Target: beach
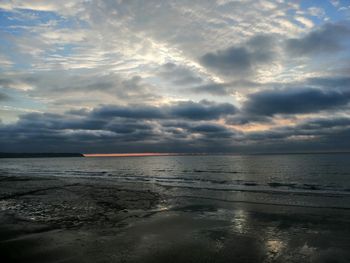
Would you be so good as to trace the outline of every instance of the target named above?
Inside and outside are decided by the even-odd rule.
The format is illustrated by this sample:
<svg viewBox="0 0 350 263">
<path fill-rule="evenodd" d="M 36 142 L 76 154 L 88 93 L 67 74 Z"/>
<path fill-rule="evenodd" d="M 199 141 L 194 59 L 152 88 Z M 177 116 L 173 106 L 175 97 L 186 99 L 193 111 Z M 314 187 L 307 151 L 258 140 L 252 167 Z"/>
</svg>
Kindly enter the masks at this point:
<svg viewBox="0 0 350 263">
<path fill-rule="evenodd" d="M 217 0 L 177 1 L 155 0 L 0 0 L 0 263 L 318 263 L 350 263 L 350 0 Z"/>
<path fill-rule="evenodd" d="M 0 240 L 1 262 L 350 262 L 350 210 L 347 203 L 340 207 L 337 203 L 346 202 L 348 197 L 331 195 L 329 199 L 336 200 L 334 206 L 322 206 L 315 196 L 310 194 L 313 190 L 301 194 L 289 193 L 289 199 L 296 200 L 304 195 L 305 204 L 268 202 L 261 196 L 257 199 L 247 197 L 254 193 L 233 191 L 229 198 L 220 191 L 210 194 L 204 189 L 191 190 L 192 194 L 182 188 L 143 181 L 127 181 L 116 180 L 111 176 L 75 176 L 57 176 L 6 174 L 3 168 L 0 180 Z M 306 201 L 309 197 L 316 204 L 312 205 Z M 327 205 L 327 197 L 322 197 Z M 145 163 L 145 160 L 133 161 Z"/>
</svg>

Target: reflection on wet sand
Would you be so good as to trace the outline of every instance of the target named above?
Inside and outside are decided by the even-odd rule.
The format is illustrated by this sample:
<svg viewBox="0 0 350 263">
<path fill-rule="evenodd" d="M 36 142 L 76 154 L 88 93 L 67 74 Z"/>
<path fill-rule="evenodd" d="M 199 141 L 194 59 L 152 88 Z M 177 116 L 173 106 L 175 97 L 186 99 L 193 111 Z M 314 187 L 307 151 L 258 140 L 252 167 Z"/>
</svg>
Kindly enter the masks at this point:
<svg viewBox="0 0 350 263">
<path fill-rule="evenodd" d="M 284 242 L 280 240 L 276 240 L 276 239 L 274 240 L 267 240 L 266 242 L 267 256 L 268 260 L 273 260 L 277 258 L 283 251 L 283 249 L 285 246 Z"/>
<path fill-rule="evenodd" d="M 338 262 L 348 262 L 350 255 L 346 247 L 349 242 L 349 215 L 335 215 L 334 211 L 288 208 L 290 213 L 272 206 L 258 206 L 182 197 L 166 199 L 159 190 L 155 192 L 145 189 L 140 185 L 132 190 L 116 185 L 94 184 L 93 189 L 88 180 L 75 179 L 76 185 L 68 187 L 68 191 L 60 189 L 68 184 L 61 180 L 55 183 L 62 185 L 40 192 L 40 195 L 22 195 L 2 201 L 0 250 L 7 252 L 1 256 L 16 262 L 36 262 L 40 258 L 42 262 L 51 262 L 52 256 L 57 260 L 68 262 L 166 262 L 228 262 L 234 258 L 234 262 L 311 262 L 318 263 L 333 258 L 336 252 Z M 62 200 L 64 206 L 52 206 L 58 200 Z M 15 252 L 20 247 L 27 247 L 20 253 Z M 321 218 L 327 213 L 327 222 Z M 23 188 L 17 185 L 18 189 L 23 193 Z M 30 218 L 35 214 L 35 220 Z"/>
<path fill-rule="evenodd" d="M 248 228 L 248 217 L 247 212 L 241 209 L 238 209 L 235 213 L 233 218 L 232 221 L 232 225 L 233 231 L 237 233 L 242 234 L 246 233 L 248 231 L 247 226 Z"/>
</svg>

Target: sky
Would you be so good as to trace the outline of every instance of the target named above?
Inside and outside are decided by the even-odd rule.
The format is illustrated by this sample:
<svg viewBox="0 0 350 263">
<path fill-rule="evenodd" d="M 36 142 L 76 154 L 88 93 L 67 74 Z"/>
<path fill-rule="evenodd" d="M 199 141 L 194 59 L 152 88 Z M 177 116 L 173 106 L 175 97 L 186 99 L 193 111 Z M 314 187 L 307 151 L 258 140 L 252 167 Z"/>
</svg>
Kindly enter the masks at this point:
<svg viewBox="0 0 350 263">
<path fill-rule="evenodd" d="M 145 1 L 129 0 L 44 0 L 0 0 L 0 152 L 63 152 L 108 153 L 166 152 L 175 153 L 244 153 L 267 152 L 345 151 L 350 149 L 350 0 L 184 0 L 172 1 L 150 0 Z"/>
</svg>

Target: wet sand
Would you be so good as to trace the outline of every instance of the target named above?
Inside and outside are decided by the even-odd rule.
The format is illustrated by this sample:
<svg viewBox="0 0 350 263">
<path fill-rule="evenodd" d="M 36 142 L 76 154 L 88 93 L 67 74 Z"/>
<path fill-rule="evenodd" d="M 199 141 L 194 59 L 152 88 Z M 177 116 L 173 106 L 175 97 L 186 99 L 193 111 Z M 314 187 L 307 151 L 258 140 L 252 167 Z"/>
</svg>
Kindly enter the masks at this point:
<svg viewBox="0 0 350 263">
<path fill-rule="evenodd" d="M 24 177 L 0 176 L 0 262 L 7 262 L 350 262 L 350 210 L 344 209 L 312 208 L 293 206 L 282 206 L 219 201 L 202 198 L 168 195 L 166 189 L 148 184 L 121 183 L 109 179 L 49 177 Z"/>
</svg>

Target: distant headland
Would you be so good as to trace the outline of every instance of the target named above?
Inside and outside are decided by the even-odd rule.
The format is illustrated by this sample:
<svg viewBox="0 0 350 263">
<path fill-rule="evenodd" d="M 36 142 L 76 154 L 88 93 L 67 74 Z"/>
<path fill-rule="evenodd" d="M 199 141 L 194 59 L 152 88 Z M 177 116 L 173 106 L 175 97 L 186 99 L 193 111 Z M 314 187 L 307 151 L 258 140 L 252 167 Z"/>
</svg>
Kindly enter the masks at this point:
<svg viewBox="0 0 350 263">
<path fill-rule="evenodd" d="M 84 155 L 80 153 L 0 153 L 0 158 L 43 158 L 62 157 L 84 157 Z"/>
</svg>

